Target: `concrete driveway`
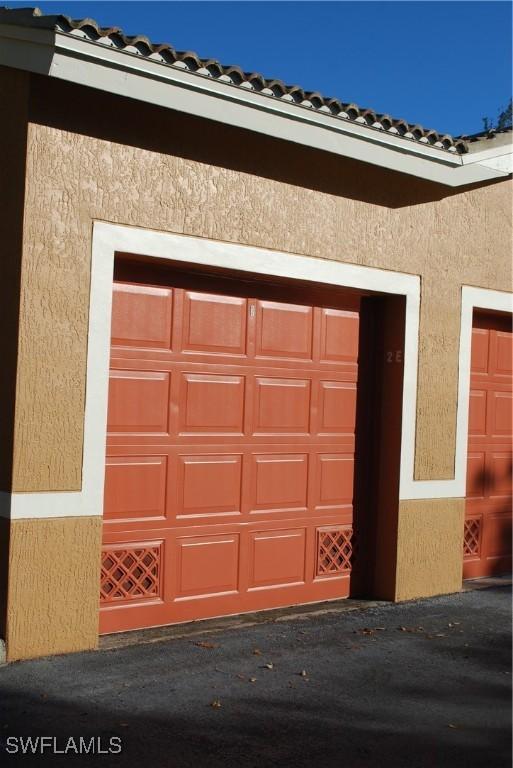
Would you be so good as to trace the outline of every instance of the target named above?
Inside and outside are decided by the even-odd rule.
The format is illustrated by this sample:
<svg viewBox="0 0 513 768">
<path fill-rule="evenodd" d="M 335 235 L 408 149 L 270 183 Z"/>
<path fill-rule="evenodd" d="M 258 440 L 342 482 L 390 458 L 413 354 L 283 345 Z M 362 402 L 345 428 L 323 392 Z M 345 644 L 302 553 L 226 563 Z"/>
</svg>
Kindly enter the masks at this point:
<svg viewBox="0 0 513 768">
<path fill-rule="evenodd" d="M 134 646 L 14 664 L 0 669 L 0 766 L 34 766 L 86 765 L 144 768 L 262 768 L 280 766 L 287 768 L 459 768 L 505 768 L 510 766 L 511 692 L 510 587 L 498 587 L 399 605 L 387 604 L 350 612 L 331 605 L 330 612 L 314 612 L 295 618 L 285 615 L 259 624 L 196 634 Z M 22 755 L 22 735 L 55 737 L 41 753 L 41 741 L 36 755 Z M 120 753 L 76 755 L 81 735 L 88 747 L 103 750 L 123 748 Z M 64 751 L 71 736 L 74 746 L 65 754 L 52 754 L 54 748 Z"/>
</svg>

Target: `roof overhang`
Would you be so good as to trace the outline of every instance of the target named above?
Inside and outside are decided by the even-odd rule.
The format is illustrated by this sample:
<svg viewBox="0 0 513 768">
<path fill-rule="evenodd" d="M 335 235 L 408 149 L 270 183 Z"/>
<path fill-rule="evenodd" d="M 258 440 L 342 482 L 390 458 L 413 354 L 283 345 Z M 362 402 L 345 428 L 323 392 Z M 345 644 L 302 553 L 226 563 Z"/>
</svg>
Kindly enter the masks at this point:
<svg viewBox="0 0 513 768">
<path fill-rule="evenodd" d="M 222 81 L 160 63 L 144 57 L 62 32 L 0 24 L 0 64 L 56 78 L 234 126 L 354 159 L 452 187 L 481 183 L 508 176 L 512 171 L 512 143 L 462 155 L 389 134 L 379 129 L 339 119 L 297 105 L 275 100 Z"/>
</svg>

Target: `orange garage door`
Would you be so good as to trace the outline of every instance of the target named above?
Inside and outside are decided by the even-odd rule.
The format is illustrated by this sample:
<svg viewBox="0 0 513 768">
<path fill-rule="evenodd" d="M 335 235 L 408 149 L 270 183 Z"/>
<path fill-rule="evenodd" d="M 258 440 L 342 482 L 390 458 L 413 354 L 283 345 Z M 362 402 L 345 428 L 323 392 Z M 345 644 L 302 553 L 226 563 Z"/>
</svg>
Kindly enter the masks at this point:
<svg viewBox="0 0 513 768">
<path fill-rule="evenodd" d="M 254 297 L 256 291 L 240 283 L 227 292 L 202 279 L 201 290 L 190 290 L 178 275 L 164 279 L 116 279 L 114 288 L 102 568 L 100 630 L 104 633 L 291 604 L 348 596 L 350 571 L 359 311 L 357 297 L 349 297 L 332 309 L 292 302 L 290 290 L 282 288 L 282 301 Z"/>
<path fill-rule="evenodd" d="M 464 579 L 491 576 L 511 571 L 512 491 L 512 347 L 511 319 L 495 315 L 475 315 L 472 337 L 471 379 L 467 476 L 467 494 L 464 536 Z"/>
</svg>

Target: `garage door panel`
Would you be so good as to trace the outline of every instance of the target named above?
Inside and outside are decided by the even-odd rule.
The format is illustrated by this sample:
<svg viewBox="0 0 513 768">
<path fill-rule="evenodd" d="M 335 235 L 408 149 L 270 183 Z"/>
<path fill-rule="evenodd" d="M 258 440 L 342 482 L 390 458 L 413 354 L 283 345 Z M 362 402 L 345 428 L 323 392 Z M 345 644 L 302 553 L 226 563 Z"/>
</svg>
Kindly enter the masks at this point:
<svg viewBox="0 0 513 768">
<path fill-rule="evenodd" d="M 271 530 L 254 532 L 250 534 L 250 567 L 249 590 L 266 589 L 293 583 L 303 583 L 305 579 L 305 555 L 306 529 L 292 529 L 290 530 Z"/>
<path fill-rule="evenodd" d="M 511 378 L 512 372 L 512 357 L 513 349 L 511 333 L 498 332 L 496 336 L 496 347 L 495 368 L 495 372 L 497 375 Z"/>
<path fill-rule="evenodd" d="M 278 514 L 285 511 L 306 512 L 307 506 L 308 478 L 308 454 L 291 454 L 274 453 L 270 454 L 255 454 L 248 456 L 248 469 L 250 476 L 250 494 L 249 507 L 251 512 L 264 512 Z"/>
<path fill-rule="evenodd" d="M 105 520 L 127 520 L 135 521 L 147 518 L 165 517 L 166 511 L 166 495 L 168 468 L 167 456 L 108 456 L 106 460 L 105 497 Z"/>
<path fill-rule="evenodd" d="M 257 301 L 256 318 L 257 324 L 255 353 L 257 357 L 274 357 L 285 360 L 290 359 L 297 359 L 312 360 L 313 332 L 313 311 L 312 307 L 266 301 Z"/>
<path fill-rule="evenodd" d="M 472 333 L 471 362 L 471 372 L 477 374 L 486 374 L 488 371 L 489 349 L 489 331 L 486 329 L 473 328 Z"/>
<path fill-rule="evenodd" d="M 244 376 L 229 376 L 210 373 L 183 373 L 182 377 L 180 399 L 178 404 L 179 420 L 179 430 L 181 434 L 213 432 L 217 434 L 224 433 L 243 434 L 244 422 L 244 400 L 245 380 Z"/>
<path fill-rule="evenodd" d="M 486 424 L 487 391 L 483 390 L 477 390 L 473 389 L 470 393 L 469 422 L 469 434 L 473 436 L 483 436 L 487 435 Z"/>
<path fill-rule="evenodd" d="M 493 497 L 501 497 L 510 498 L 512 494 L 512 452 L 500 452 L 492 451 L 489 456 L 489 471 L 490 475 L 489 490 L 489 495 Z"/>
<path fill-rule="evenodd" d="M 121 345 L 133 347 L 146 347 L 166 349 L 171 349 L 172 318 L 173 314 L 173 293 L 172 289 L 153 286 L 122 284 L 115 284 L 113 293 L 112 320 L 111 332 L 113 345 Z"/>
<path fill-rule="evenodd" d="M 174 544 L 176 565 L 176 599 L 207 597 L 214 594 L 236 592 L 238 588 L 239 558 L 239 535 L 220 534 L 216 535 L 178 538 Z"/>
<path fill-rule="evenodd" d="M 254 434 L 297 433 L 308 434 L 310 426 L 310 406 L 311 384 L 310 380 L 286 378 L 270 378 L 256 377 L 255 385 Z"/>
<path fill-rule="evenodd" d="M 353 435 L 355 430 L 356 416 L 356 403 L 357 397 L 356 384 L 348 382 L 334 381 L 319 381 L 319 419 L 318 432 L 323 435 L 342 434 Z"/>
<path fill-rule="evenodd" d="M 183 331 L 181 348 L 183 352 L 204 352 L 227 355 L 245 355 L 247 344 L 246 334 L 247 312 L 247 300 L 242 298 L 185 291 L 183 303 Z"/>
<path fill-rule="evenodd" d="M 512 430 L 512 399 L 513 397 L 511 392 L 495 391 L 489 393 L 490 432 L 492 437 L 502 438 L 511 436 Z"/>
<path fill-rule="evenodd" d="M 178 475 L 176 479 L 176 486 L 178 493 L 176 508 L 176 518 L 205 517 L 215 515 L 241 515 L 241 505 L 242 455 L 214 455 L 210 454 L 196 455 L 179 455 L 178 460 Z"/>
<path fill-rule="evenodd" d="M 467 459 L 467 497 L 483 498 L 485 496 L 486 476 L 485 461 L 486 453 L 482 451 L 469 453 Z"/>
<path fill-rule="evenodd" d="M 325 308 L 321 308 L 321 361 L 356 364 L 358 355 L 359 316 L 357 312 L 348 311 Z"/>
<path fill-rule="evenodd" d="M 496 513 L 488 515 L 484 518 L 483 539 L 483 547 L 486 554 L 487 558 L 497 558 L 511 555 L 512 522 L 510 509 L 506 508 L 503 512 Z"/>
<path fill-rule="evenodd" d="M 109 388 L 108 423 L 108 432 L 116 433 L 168 433 L 169 398 L 170 376 L 169 372 L 125 370 L 118 370 L 112 369 L 110 373 Z"/>
<path fill-rule="evenodd" d="M 337 453 L 321 454 L 316 455 L 316 464 L 317 474 L 315 487 L 316 491 L 314 504 L 317 509 L 325 510 L 329 508 L 338 509 L 345 507 L 352 509 L 354 468 L 354 454 Z"/>
</svg>

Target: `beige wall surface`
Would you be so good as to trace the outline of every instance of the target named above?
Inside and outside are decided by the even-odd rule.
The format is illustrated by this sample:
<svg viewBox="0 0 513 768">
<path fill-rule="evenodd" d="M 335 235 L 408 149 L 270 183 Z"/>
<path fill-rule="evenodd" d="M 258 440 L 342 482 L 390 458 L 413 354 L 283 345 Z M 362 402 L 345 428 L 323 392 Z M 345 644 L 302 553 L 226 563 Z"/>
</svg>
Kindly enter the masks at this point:
<svg viewBox="0 0 513 768">
<path fill-rule="evenodd" d="M 99 584 L 102 518 L 97 517 L 64 518 L 19 520 L 11 521 L 6 645 L 8 661 L 19 659 L 96 648 L 98 639 Z"/>
<path fill-rule="evenodd" d="M 92 222 L 96 219 L 413 273 L 422 276 L 421 326 L 416 447 L 416 479 L 453 478 L 456 414 L 460 287 L 462 283 L 503 290 L 511 285 L 511 181 L 454 192 L 433 184 L 350 161 L 153 108 L 82 89 L 34 78 L 29 126 L 15 450 L 14 489 L 18 491 L 73 490 L 80 488 Z"/>
<path fill-rule="evenodd" d="M 456 592 L 460 589 L 462 581 L 462 566 L 463 532 L 465 499 L 404 500 L 399 505 L 395 594 L 392 599 L 404 600 Z"/>
</svg>

